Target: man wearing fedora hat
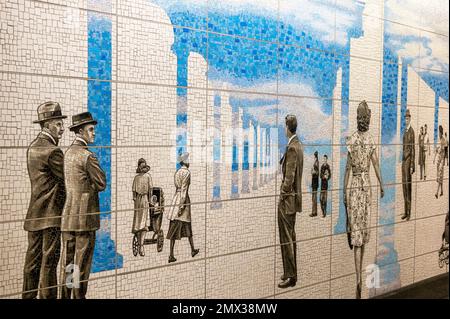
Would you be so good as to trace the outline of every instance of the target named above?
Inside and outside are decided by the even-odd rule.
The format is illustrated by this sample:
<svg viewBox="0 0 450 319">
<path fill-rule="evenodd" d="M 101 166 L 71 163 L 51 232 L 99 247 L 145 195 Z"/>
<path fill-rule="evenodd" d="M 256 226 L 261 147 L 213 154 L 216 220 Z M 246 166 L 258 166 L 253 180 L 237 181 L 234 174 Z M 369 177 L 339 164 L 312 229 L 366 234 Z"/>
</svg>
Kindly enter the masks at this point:
<svg viewBox="0 0 450 319">
<path fill-rule="evenodd" d="M 180 163 L 180 167 L 175 174 L 174 179 L 176 190 L 172 202 L 168 216 L 170 220 L 169 229 L 166 238 L 170 240 L 170 248 L 169 263 L 175 262 L 174 252 L 175 240 L 179 240 L 183 237 L 187 237 L 191 247 L 191 256 L 194 257 L 199 253 L 199 249 L 195 249 L 194 246 L 191 222 L 191 209 L 189 193 L 190 180 L 189 161 L 189 153 L 185 152 L 178 157 L 178 163 Z"/>
<path fill-rule="evenodd" d="M 68 128 L 76 134 L 74 142 L 66 152 L 64 159 L 64 172 L 67 197 L 62 216 L 61 228 L 63 243 L 63 251 L 62 264 L 65 268 L 62 275 L 63 281 L 66 285 L 62 287 L 61 298 L 70 298 L 73 289 L 73 299 L 84 299 L 87 291 L 88 282 L 95 244 L 95 235 L 100 226 L 99 205 L 99 198 L 98 193 L 106 189 L 106 176 L 94 154 L 88 148 L 88 144 L 93 144 L 95 137 L 95 126 L 97 122 L 88 111 L 72 116 L 73 125 Z M 72 270 L 79 271 L 79 284 L 72 286 L 67 284 L 66 275 Z"/>
<path fill-rule="evenodd" d="M 28 232 L 28 246 L 25 261 L 24 270 L 23 291 L 22 298 L 27 299 L 33 299 L 38 295 L 37 291 L 39 287 L 39 299 L 57 298 L 57 266 L 60 255 L 60 227 L 61 221 L 60 217 L 64 206 L 65 198 L 65 192 L 63 168 L 63 162 L 64 156 L 62 150 L 58 147 L 58 143 L 64 131 L 63 119 L 67 117 L 62 115 L 60 103 L 50 101 L 37 106 L 38 120 L 32 122 L 41 125 L 41 130 L 37 137 L 30 145 L 27 151 L 27 165 L 31 186 L 31 197 L 24 225 L 24 229 Z"/>
<path fill-rule="evenodd" d="M 411 126 L 411 117 L 410 110 L 407 108 L 405 116 L 406 128 L 403 137 L 403 144 L 402 167 L 402 181 L 404 204 L 404 213 L 401 218 L 408 220 L 410 219 L 411 211 L 412 187 L 412 175 L 415 171 L 415 136 L 413 128 Z"/>
</svg>

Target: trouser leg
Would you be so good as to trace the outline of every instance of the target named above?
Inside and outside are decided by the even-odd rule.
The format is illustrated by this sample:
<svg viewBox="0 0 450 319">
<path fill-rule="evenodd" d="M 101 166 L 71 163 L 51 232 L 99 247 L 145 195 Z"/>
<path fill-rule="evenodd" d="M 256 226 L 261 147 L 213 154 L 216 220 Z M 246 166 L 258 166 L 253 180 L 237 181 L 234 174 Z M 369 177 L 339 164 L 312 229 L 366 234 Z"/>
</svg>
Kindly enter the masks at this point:
<svg viewBox="0 0 450 319">
<path fill-rule="evenodd" d="M 26 254 L 24 268 L 23 288 L 22 299 L 31 299 L 36 298 L 39 285 L 40 272 L 42 260 L 42 253 L 43 231 L 28 231 L 28 246 Z M 35 290 L 37 291 L 30 291 Z"/>
<path fill-rule="evenodd" d="M 409 159 L 407 160 L 402 162 L 402 183 L 403 195 L 404 203 L 405 215 L 409 215 L 410 211 L 411 199 L 411 191 L 412 187 L 411 182 L 411 175 L 410 170 Z"/>
<path fill-rule="evenodd" d="M 95 245 L 95 231 L 88 231 L 84 232 L 80 232 L 76 234 L 75 264 L 78 266 L 80 273 L 80 281 L 79 288 L 74 288 L 74 299 L 84 299 L 87 292 L 89 276 L 92 262 Z"/>
<path fill-rule="evenodd" d="M 317 214 L 317 190 L 313 190 L 312 195 L 312 211 L 311 215 L 316 216 Z"/>
<path fill-rule="evenodd" d="M 69 286 L 75 282 L 74 277 L 68 278 L 68 275 L 73 277 L 74 271 L 75 262 L 74 260 L 75 256 L 75 252 L 76 238 L 73 232 L 67 232 L 63 231 L 62 234 L 63 251 L 61 261 L 61 274 L 60 279 L 63 286 L 60 288 L 61 294 L 61 299 L 70 299 L 72 290 L 71 286 Z"/>
<path fill-rule="evenodd" d="M 60 249 L 61 243 L 60 232 L 59 228 L 52 227 L 54 228 L 48 228 L 43 231 L 43 247 L 40 283 L 39 298 L 42 299 L 56 299 L 58 290 L 57 285 L 57 266 L 59 261 L 60 255 Z"/>
<path fill-rule="evenodd" d="M 321 190 L 320 200 L 321 204 L 321 208 L 323 216 L 327 215 L 326 214 L 327 208 L 327 190 Z"/>
<path fill-rule="evenodd" d="M 285 214 L 281 201 L 278 210 L 278 219 L 279 233 L 281 248 L 282 259 L 283 263 L 284 275 L 287 278 L 297 278 L 296 248 L 296 243 L 295 224 L 296 214 Z"/>
</svg>

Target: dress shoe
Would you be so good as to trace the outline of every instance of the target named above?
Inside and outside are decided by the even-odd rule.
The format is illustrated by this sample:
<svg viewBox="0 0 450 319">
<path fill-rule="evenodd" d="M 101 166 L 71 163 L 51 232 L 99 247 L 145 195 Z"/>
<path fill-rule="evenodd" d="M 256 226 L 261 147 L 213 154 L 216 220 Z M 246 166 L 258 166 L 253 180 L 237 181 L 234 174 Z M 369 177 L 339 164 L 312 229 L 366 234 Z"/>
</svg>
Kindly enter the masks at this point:
<svg viewBox="0 0 450 319">
<path fill-rule="evenodd" d="M 284 281 L 278 285 L 278 287 L 283 289 L 285 288 L 294 287 L 296 284 L 296 279 L 295 279 L 291 277 L 292 278 L 286 278 L 288 279 Z"/>
<path fill-rule="evenodd" d="M 194 249 L 193 251 L 192 249 L 191 255 L 192 257 L 196 256 L 199 252 L 199 249 Z"/>
<path fill-rule="evenodd" d="M 405 214 L 403 214 L 401 218 L 403 220 L 407 218 L 409 216 Z"/>
<path fill-rule="evenodd" d="M 438 198 L 438 194 L 436 192 L 435 196 L 436 200 Z"/>
<path fill-rule="evenodd" d="M 310 213 L 312 214 L 309 214 L 310 217 L 314 217 L 318 215 L 316 214 Z"/>
<path fill-rule="evenodd" d="M 288 279 L 288 277 L 283 274 L 280 278 L 283 282 L 284 281 Z"/>
<path fill-rule="evenodd" d="M 168 262 L 171 263 L 177 261 L 177 259 L 173 256 L 169 256 L 169 258 Z"/>
</svg>

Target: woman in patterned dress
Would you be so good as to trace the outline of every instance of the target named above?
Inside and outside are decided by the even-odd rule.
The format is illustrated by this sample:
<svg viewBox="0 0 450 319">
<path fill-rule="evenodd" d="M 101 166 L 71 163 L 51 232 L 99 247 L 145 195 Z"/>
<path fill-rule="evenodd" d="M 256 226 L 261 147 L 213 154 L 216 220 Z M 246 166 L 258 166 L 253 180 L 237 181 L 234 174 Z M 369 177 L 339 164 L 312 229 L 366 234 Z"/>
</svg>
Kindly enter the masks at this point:
<svg viewBox="0 0 450 319">
<path fill-rule="evenodd" d="M 354 248 L 354 255 L 357 281 L 356 294 L 357 299 L 361 299 L 362 277 L 362 265 L 365 245 L 369 240 L 369 230 L 371 198 L 371 189 L 369 175 L 370 164 L 373 164 L 377 178 L 380 184 L 382 198 L 384 193 L 382 180 L 376 148 L 372 135 L 368 132 L 370 123 L 371 111 L 364 100 L 359 105 L 357 111 L 357 120 L 358 130 L 347 138 L 347 143 L 348 154 L 345 174 L 344 179 L 344 203 L 347 208 L 347 230 L 350 234 L 351 244 Z M 352 176 L 350 189 L 347 197 L 347 190 L 351 172 Z"/>
<path fill-rule="evenodd" d="M 437 198 L 443 195 L 443 184 L 444 172 L 445 146 L 446 142 L 443 135 L 443 129 L 442 125 L 439 125 L 439 138 L 440 144 L 437 146 L 436 151 L 434 158 L 433 163 L 435 163 L 436 155 L 438 155 L 437 170 L 437 179 L 438 187 L 435 196 Z M 439 192 L 439 188 L 441 190 L 440 194 L 438 197 Z"/>
</svg>

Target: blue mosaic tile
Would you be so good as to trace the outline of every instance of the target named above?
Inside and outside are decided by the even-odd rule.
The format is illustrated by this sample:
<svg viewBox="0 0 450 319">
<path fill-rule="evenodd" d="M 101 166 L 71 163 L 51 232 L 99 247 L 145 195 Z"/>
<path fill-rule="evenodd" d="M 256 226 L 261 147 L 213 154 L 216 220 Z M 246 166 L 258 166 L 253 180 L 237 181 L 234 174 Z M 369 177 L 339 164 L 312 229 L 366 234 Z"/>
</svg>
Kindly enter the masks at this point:
<svg viewBox="0 0 450 319">
<path fill-rule="evenodd" d="M 277 75 L 277 67 L 276 63 L 277 45 L 270 43 L 214 34 L 210 34 L 208 40 L 208 78 L 212 87 L 221 88 L 224 83 L 228 83 L 239 89 L 254 90 L 258 90 L 257 86 L 267 83 L 276 83 Z M 276 85 L 269 90 L 274 93 L 276 92 Z M 258 89 L 267 92 L 267 90 Z"/>
<path fill-rule="evenodd" d="M 177 26 L 193 28 L 203 30 L 207 30 L 207 0 L 185 1 L 187 0 L 148 0 L 151 2 L 163 8 L 168 15 L 171 21 L 172 25 Z"/>
<path fill-rule="evenodd" d="M 336 80 L 336 76 L 339 65 L 337 61 L 334 53 L 325 52 L 292 46 L 285 45 L 281 45 L 278 49 L 279 77 L 279 93 L 284 94 L 303 96 L 314 96 L 324 98 L 332 98 Z M 306 85 L 311 88 L 313 94 L 300 91 L 300 85 L 296 86 L 297 84 Z"/>
<path fill-rule="evenodd" d="M 208 3 L 208 30 L 214 32 L 268 41 L 276 41 L 278 37 L 278 0 L 273 0 L 260 1 L 255 0 L 251 1 L 235 2 L 230 2 L 218 0 L 210 0 Z"/>
</svg>

